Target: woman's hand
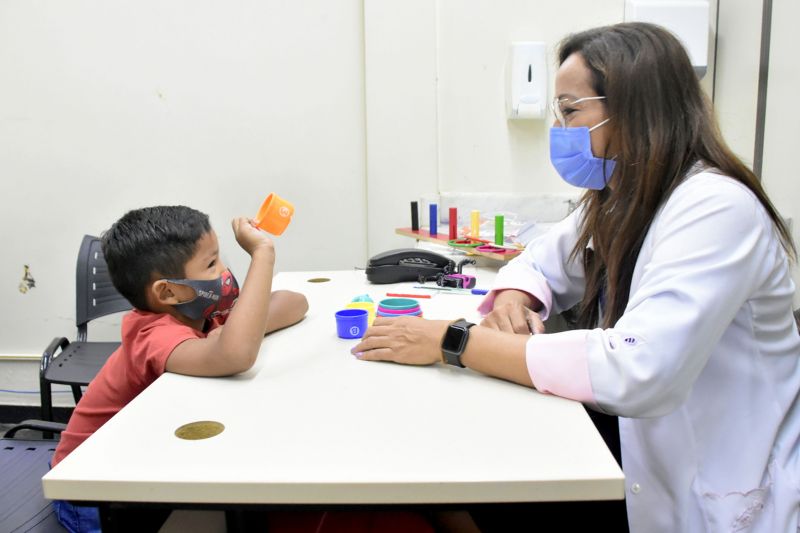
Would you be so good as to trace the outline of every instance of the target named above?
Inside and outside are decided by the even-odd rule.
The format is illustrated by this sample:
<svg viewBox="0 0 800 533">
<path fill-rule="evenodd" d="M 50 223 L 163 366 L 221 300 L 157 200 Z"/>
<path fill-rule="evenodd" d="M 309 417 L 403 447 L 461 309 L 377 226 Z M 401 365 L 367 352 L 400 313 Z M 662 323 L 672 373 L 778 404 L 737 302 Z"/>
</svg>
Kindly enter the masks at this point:
<svg viewBox="0 0 800 533">
<path fill-rule="evenodd" d="M 495 300 L 493 310 L 485 316 L 480 325 L 505 332 L 521 334 L 540 334 L 545 332 L 545 328 L 540 316 L 528 306 L 534 303 L 530 295 L 517 290 L 505 290 L 500 293 Z"/>
<path fill-rule="evenodd" d="M 383 318 L 378 317 L 366 332 L 361 342 L 350 351 L 360 359 L 376 361 L 390 361 L 403 364 L 422 365 L 429 365 L 442 361 L 441 342 L 447 328 L 451 322 L 442 320 L 428 320 L 416 317 Z"/>
</svg>

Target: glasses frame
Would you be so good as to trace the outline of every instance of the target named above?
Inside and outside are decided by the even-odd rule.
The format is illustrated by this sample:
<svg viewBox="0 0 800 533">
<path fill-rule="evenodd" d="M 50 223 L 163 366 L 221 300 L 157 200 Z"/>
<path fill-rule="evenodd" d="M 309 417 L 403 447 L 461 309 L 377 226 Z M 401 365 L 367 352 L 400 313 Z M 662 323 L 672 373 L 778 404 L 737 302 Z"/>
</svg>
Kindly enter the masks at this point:
<svg viewBox="0 0 800 533">
<path fill-rule="evenodd" d="M 572 105 L 578 104 L 585 101 L 601 100 L 605 100 L 606 96 L 600 96 L 584 97 L 573 100 L 565 97 L 560 97 L 556 96 L 552 101 L 550 106 L 553 113 L 561 128 L 567 128 L 566 119 L 563 114 L 561 106 L 561 102 L 567 102 Z"/>
</svg>

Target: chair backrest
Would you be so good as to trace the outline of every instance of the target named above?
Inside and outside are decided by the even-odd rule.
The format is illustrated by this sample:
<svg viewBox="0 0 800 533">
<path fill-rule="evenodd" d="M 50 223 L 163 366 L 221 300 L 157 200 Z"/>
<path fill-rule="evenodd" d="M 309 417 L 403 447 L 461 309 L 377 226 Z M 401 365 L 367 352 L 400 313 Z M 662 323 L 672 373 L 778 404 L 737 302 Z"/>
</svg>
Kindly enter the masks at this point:
<svg viewBox="0 0 800 533">
<path fill-rule="evenodd" d="M 100 238 L 88 235 L 84 235 L 78 256 L 76 272 L 76 322 L 78 329 L 78 340 L 82 341 L 86 340 L 88 322 L 97 318 L 130 309 L 133 305 L 116 290 L 112 283 L 102 251 Z"/>
</svg>

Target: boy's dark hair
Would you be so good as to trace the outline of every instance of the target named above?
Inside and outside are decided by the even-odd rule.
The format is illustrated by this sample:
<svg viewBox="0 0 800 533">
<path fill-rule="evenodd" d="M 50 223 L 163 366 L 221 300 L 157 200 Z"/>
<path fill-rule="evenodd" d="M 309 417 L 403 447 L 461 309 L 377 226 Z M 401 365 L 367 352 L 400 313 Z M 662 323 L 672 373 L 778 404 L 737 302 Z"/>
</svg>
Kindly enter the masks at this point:
<svg viewBox="0 0 800 533">
<path fill-rule="evenodd" d="M 211 231 L 211 226 L 207 215 L 191 208 L 183 206 L 156 206 L 129 211 L 102 235 L 102 248 L 112 281 L 116 289 L 131 302 L 133 306 L 141 310 L 148 310 L 145 292 L 147 285 L 156 278 L 184 278 L 186 264 L 193 255 L 198 242 L 203 235 Z"/>
</svg>

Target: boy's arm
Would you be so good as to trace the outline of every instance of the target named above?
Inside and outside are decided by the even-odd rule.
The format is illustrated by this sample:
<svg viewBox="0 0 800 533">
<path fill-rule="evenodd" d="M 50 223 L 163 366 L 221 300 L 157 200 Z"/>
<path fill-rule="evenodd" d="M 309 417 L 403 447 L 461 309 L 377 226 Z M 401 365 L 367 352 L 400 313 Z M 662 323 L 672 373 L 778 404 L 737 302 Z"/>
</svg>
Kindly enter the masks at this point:
<svg viewBox="0 0 800 533">
<path fill-rule="evenodd" d="M 268 315 L 264 332 L 265 335 L 277 330 L 293 325 L 303 319 L 308 309 L 308 302 L 303 294 L 286 290 L 279 290 L 273 292 L 270 299 L 269 306 Z"/>
<path fill-rule="evenodd" d="M 270 308 L 271 288 L 275 255 L 272 241 L 245 218 L 241 216 L 232 222 L 237 241 L 251 256 L 250 266 L 236 304 L 228 317 L 220 334 L 201 339 L 193 339 L 182 342 L 171 353 L 166 364 L 166 371 L 182 374 L 200 376 L 220 376 L 231 375 L 248 370 L 255 362 L 262 342 Z"/>
</svg>

